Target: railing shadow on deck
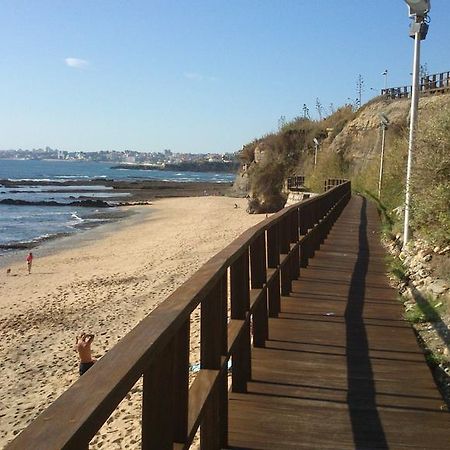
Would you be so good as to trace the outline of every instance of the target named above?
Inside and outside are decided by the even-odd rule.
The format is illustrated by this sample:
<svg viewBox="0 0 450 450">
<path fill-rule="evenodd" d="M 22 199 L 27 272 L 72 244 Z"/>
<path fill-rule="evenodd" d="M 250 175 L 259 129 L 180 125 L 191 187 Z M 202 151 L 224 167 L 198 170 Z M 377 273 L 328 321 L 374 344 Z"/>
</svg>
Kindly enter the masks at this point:
<svg viewBox="0 0 450 450">
<path fill-rule="evenodd" d="M 139 379 L 143 377 L 141 448 L 147 450 L 188 449 L 200 425 L 202 450 L 216 450 L 227 446 L 228 432 L 228 363 L 232 362 L 232 392 L 246 392 L 247 382 L 251 380 L 251 348 L 264 346 L 268 333 L 268 317 L 276 317 L 280 310 L 280 296 L 290 294 L 292 280 L 298 278 L 300 270 L 319 247 L 351 196 L 351 184 L 346 182 L 318 196 L 284 209 L 265 221 L 249 229 L 222 251 L 211 259 L 142 321 L 8 445 L 7 449 L 74 449 L 79 450 L 88 449 L 91 440 Z M 189 388 L 190 315 L 200 305 L 201 310 L 200 329 L 200 369 Z"/>
<path fill-rule="evenodd" d="M 388 448 L 382 424 L 377 409 L 375 384 L 369 352 L 369 346 L 367 332 L 363 318 L 366 278 L 368 272 L 369 258 L 369 248 L 367 232 L 366 200 L 363 196 L 361 206 L 359 230 L 359 248 L 349 288 L 347 305 L 344 316 L 346 325 L 347 373 L 347 382 L 348 388 L 347 401 L 353 434 L 355 448 L 367 448 L 369 442 L 376 448 Z"/>
</svg>

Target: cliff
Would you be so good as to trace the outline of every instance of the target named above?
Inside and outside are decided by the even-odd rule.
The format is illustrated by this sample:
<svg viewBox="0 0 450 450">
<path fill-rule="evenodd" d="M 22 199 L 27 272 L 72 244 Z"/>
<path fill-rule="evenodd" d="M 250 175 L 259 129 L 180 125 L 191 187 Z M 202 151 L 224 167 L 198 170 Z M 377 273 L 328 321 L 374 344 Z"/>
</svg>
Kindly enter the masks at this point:
<svg viewBox="0 0 450 450">
<path fill-rule="evenodd" d="M 388 117 L 390 123 L 386 135 L 384 170 L 381 202 L 394 223 L 394 233 L 400 230 L 401 222 L 408 141 L 408 119 L 410 107 L 410 99 L 393 100 L 377 97 L 361 107 L 357 112 L 347 105 L 323 120 L 319 121 L 297 118 L 283 126 L 278 133 L 269 134 L 244 146 L 241 152 L 242 167 L 233 186 L 236 192 L 250 197 L 250 212 L 276 211 L 284 204 L 287 194 L 284 188 L 287 177 L 294 175 L 305 175 L 307 190 L 321 192 L 324 178 L 351 178 L 353 188 L 377 197 L 381 146 L 381 113 Z M 414 153 L 412 186 L 413 198 L 411 224 L 416 234 L 424 236 L 432 242 L 443 244 L 450 242 L 450 94 L 438 94 L 421 98 L 419 104 L 419 120 L 416 146 Z M 319 143 L 317 162 L 314 166 L 314 137 Z"/>
</svg>

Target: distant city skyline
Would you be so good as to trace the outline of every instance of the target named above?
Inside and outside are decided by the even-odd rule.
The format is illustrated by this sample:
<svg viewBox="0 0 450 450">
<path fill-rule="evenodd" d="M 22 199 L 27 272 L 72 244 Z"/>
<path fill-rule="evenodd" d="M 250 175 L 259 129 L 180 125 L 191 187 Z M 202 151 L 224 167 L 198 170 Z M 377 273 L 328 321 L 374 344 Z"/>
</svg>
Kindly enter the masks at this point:
<svg viewBox="0 0 450 450">
<path fill-rule="evenodd" d="M 169 148 L 159 152 L 143 152 L 131 150 L 125 150 L 121 151 L 113 150 L 104 150 L 88 152 L 78 151 L 69 152 L 61 149 L 48 147 L 43 148 L 21 149 L 0 149 L 0 159 L 54 159 L 77 160 L 108 161 L 116 161 L 136 163 L 154 163 L 158 164 L 166 162 L 199 161 L 238 161 L 238 152 L 234 153 L 192 153 L 172 152 Z"/>
<path fill-rule="evenodd" d="M 143 0 L 63 3 L 50 0 L 35 2 L 5 0 L 0 7 L 0 52 L 1 56 L 0 85 L 0 149 L 52 147 L 67 151 L 133 150 L 143 152 L 160 152 L 166 149 L 181 153 L 228 153 L 237 151 L 245 144 L 267 133 L 276 131 L 281 115 L 288 120 L 301 115 L 304 104 L 314 118 L 359 97 L 357 85 L 360 74 L 363 81 L 361 97 L 363 104 L 385 87 L 410 84 L 413 42 L 408 36 L 409 19 L 405 2 L 401 0 L 358 0 L 309 2 L 294 0 L 215 0 L 191 2 L 168 0 Z M 433 0 L 432 5 L 430 30 L 422 49 L 422 61 L 431 73 L 450 70 L 449 28 L 450 10 L 443 0 Z M 324 111 L 316 112 L 317 98 Z"/>
</svg>

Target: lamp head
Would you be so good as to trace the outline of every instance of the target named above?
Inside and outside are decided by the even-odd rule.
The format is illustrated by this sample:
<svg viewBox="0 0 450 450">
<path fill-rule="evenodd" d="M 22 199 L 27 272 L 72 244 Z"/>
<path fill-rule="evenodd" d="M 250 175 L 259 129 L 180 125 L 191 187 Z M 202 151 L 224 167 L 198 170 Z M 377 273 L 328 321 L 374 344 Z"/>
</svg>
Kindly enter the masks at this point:
<svg viewBox="0 0 450 450">
<path fill-rule="evenodd" d="M 381 112 L 377 115 L 379 115 L 380 121 L 382 125 L 383 126 L 387 128 L 390 122 L 386 114 L 382 112 Z"/>
<path fill-rule="evenodd" d="M 412 16 L 418 16 L 423 17 L 430 11 L 431 7 L 431 0 L 405 0 L 409 8 L 409 15 Z"/>
</svg>

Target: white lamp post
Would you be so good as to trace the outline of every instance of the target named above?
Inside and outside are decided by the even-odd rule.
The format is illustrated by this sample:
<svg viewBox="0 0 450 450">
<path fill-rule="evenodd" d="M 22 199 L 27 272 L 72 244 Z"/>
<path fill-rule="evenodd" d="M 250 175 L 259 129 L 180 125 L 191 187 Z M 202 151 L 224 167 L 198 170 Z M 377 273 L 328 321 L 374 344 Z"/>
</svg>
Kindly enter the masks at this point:
<svg viewBox="0 0 450 450">
<path fill-rule="evenodd" d="M 379 174 L 378 191 L 378 198 L 381 199 L 382 184 L 383 170 L 384 161 L 385 141 L 385 135 L 389 124 L 389 120 L 385 114 L 380 112 L 379 116 L 382 129 L 382 143 L 381 147 L 380 166 Z"/>
<path fill-rule="evenodd" d="M 420 41 L 425 39 L 428 30 L 428 26 L 425 22 L 426 18 L 431 6 L 429 0 L 405 0 L 409 8 L 409 14 L 413 19 L 410 30 L 410 36 L 414 38 L 414 56 L 413 67 L 412 90 L 410 117 L 410 127 L 407 165 L 406 184 L 404 227 L 403 247 L 406 245 L 409 239 L 409 224 L 410 202 L 410 183 L 412 159 L 412 154 L 414 149 L 417 120 L 417 116 L 419 95 L 419 80 L 420 58 Z"/>
<path fill-rule="evenodd" d="M 317 139 L 318 138 L 313 138 L 314 143 L 315 147 L 314 158 L 314 166 L 318 165 L 317 164 L 317 156 L 320 143 L 319 142 Z"/>
</svg>

